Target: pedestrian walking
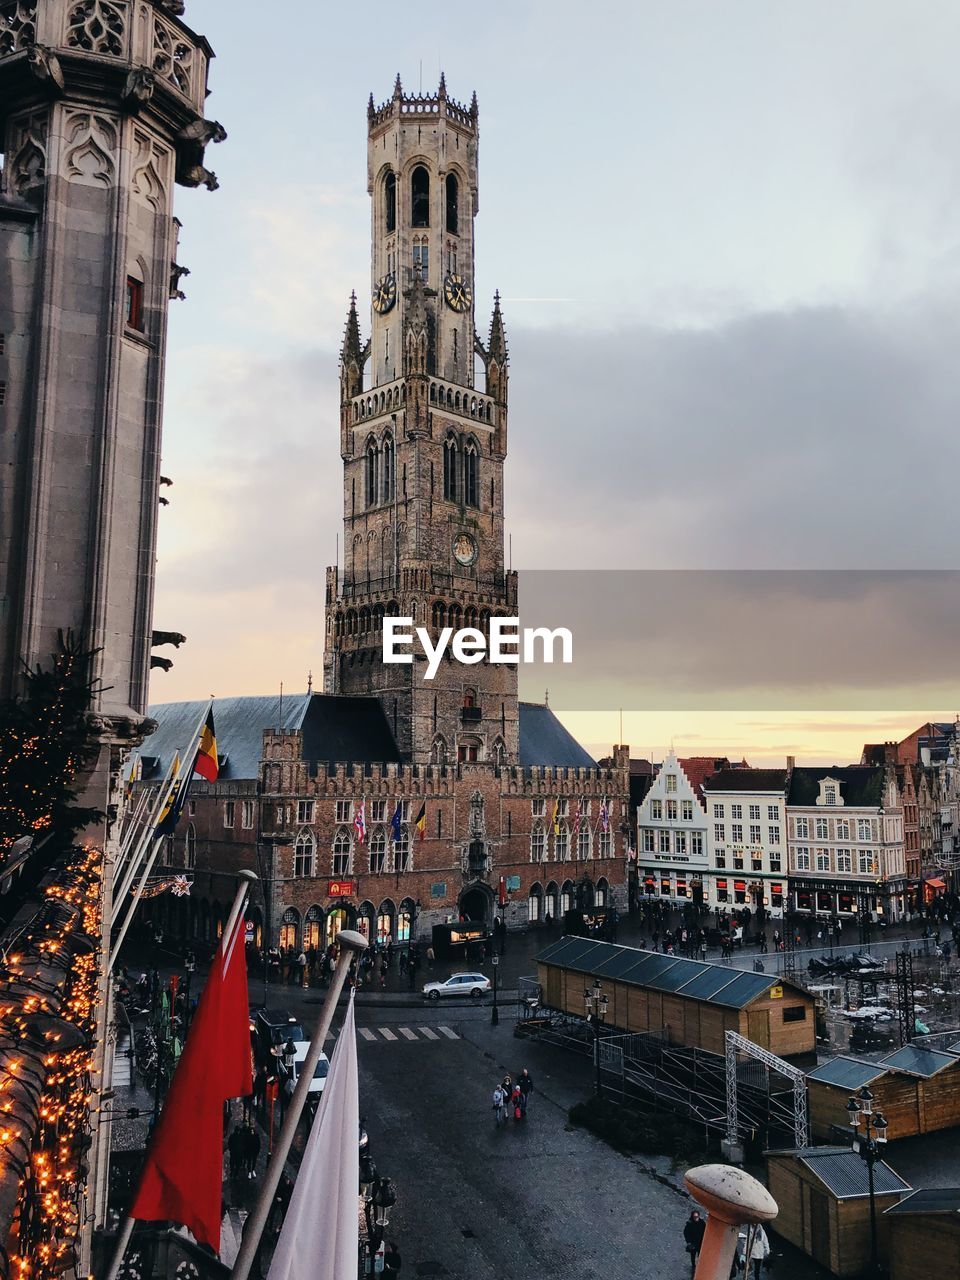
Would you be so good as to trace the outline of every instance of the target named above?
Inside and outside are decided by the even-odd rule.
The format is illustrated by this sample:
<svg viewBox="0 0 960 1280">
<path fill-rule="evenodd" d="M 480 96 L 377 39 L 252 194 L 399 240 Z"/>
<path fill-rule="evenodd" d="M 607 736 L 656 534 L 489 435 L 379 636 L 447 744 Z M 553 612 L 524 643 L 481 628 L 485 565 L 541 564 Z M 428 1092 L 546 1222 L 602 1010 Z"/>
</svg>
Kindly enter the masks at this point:
<svg viewBox="0 0 960 1280">
<path fill-rule="evenodd" d="M 249 1179 L 257 1178 L 256 1167 L 261 1147 L 261 1141 L 258 1131 L 251 1125 L 244 1126 L 243 1142 L 244 1164 L 246 1175 Z"/>
<path fill-rule="evenodd" d="M 383 1274 L 387 1277 L 395 1277 L 399 1275 L 402 1265 L 402 1259 L 396 1242 L 390 1242 L 387 1246 L 383 1260 Z"/>
<path fill-rule="evenodd" d="M 523 1095 L 518 1084 L 514 1086 L 511 1097 L 511 1104 L 515 1121 L 521 1121 L 524 1117 Z"/>
<path fill-rule="evenodd" d="M 683 1235 L 685 1243 L 685 1249 L 690 1257 L 691 1269 L 691 1277 L 695 1274 L 698 1257 L 701 1249 L 705 1231 L 705 1223 L 698 1210 L 693 1210 L 689 1216 L 683 1228 Z"/>
<path fill-rule="evenodd" d="M 493 1092 L 493 1106 L 495 1114 L 495 1123 L 498 1127 L 506 1120 L 505 1101 L 505 1094 L 502 1086 L 498 1085 Z"/>
<path fill-rule="evenodd" d="M 433 949 L 432 945 L 427 947 L 426 955 L 428 966 L 428 968 L 432 969 L 434 964 L 435 956 L 434 947 Z"/>
<path fill-rule="evenodd" d="M 237 1124 L 231 1132 L 228 1141 L 229 1167 L 231 1178 L 236 1178 L 240 1174 L 242 1166 L 244 1141 L 243 1134 L 243 1126 Z"/>
<path fill-rule="evenodd" d="M 768 1239 L 762 1225 L 758 1224 L 754 1229 L 752 1239 L 749 1243 L 749 1256 L 745 1258 L 745 1267 L 753 1266 L 753 1280 L 760 1280 L 762 1264 L 770 1257 L 770 1248 Z"/>
<path fill-rule="evenodd" d="M 534 1084 L 528 1068 L 523 1068 L 518 1078 L 517 1083 L 521 1093 L 522 1099 L 522 1108 L 525 1116 Z"/>
</svg>

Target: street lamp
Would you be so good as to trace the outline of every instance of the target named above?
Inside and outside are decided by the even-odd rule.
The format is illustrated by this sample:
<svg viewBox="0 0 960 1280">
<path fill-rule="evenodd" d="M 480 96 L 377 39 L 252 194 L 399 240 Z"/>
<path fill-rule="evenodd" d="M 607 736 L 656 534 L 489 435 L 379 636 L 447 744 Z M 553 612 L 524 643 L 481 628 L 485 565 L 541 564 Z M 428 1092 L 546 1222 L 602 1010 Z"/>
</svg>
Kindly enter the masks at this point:
<svg viewBox="0 0 960 1280">
<path fill-rule="evenodd" d="M 499 1015 L 497 999 L 498 993 L 498 982 L 499 956 L 495 954 L 492 956 L 493 974 L 493 983 L 492 987 L 493 999 L 491 1018 L 491 1025 L 498 1025 L 499 1021 Z"/>
<path fill-rule="evenodd" d="M 600 1048 L 601 1028 L 606 1018 L 608 1009 L 608 998 L 602 991 L 600 980 L 596 979 L 592 988 L 585 989 L 584 994 L 587 1021 L 593 1027 L 594 1035 L 594 1054 L 596 1070 L 596 1093 L 598 1097 L 602 1095 Z"/>
<path fill-rule="evenodd" d="M 373 1274 L 376 1268 L 376 1257 L 383 1242 L 391 1211 L 397 1199 L 390 1177 L 381 1178 L 368 1152 L 361 1156 L 360 1169 L 361 1192 L 364 1197 L 364 1213 L 367 1236 L 367 1261 L 364 1269 L 366 1273 Z"/>
<path fill-rule="evenodd" d="M 847 1105 L 849 1122 L 854 1130 L 853 1148 L 867 1165 L 870 1210 L 871 1244 L 871 1271 L 876 1274 L 879 1269 L 874 1178 L 874 1166 L 881 1157 L 881 1146 L 886 1143 L 888 1123 L 880 1112 L 873 1113 L 873 1103 L 874 1095 L 865 1084 L 855 1096 L 851 1096 Z M 862 1136 L 860 1130 L 861 1120 L 864 1124 Z"/>
</svg>

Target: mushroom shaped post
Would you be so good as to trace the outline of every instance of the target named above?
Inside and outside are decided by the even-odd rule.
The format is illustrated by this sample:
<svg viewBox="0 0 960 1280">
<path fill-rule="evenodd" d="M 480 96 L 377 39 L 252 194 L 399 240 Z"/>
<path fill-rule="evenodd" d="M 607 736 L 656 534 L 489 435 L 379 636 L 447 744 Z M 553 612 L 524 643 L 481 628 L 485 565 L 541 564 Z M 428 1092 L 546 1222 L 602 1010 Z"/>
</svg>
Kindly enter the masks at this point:
<svg viewBox="0 0 960 1280">
<path fill-rule="evenodd" d="M 695 1167 L 686 1173 L 684 1181 L 693 1198 L 707 1210 L 708 1216 L 695 1276 L 696 1280 L 728 1280 L 737 1244 L 739 1227 L 770 1221 L 778 1215 L 778 1205 L 765 1187 L 757 1180 L 737 1167 L 719 1164 Z"/>
</svg>

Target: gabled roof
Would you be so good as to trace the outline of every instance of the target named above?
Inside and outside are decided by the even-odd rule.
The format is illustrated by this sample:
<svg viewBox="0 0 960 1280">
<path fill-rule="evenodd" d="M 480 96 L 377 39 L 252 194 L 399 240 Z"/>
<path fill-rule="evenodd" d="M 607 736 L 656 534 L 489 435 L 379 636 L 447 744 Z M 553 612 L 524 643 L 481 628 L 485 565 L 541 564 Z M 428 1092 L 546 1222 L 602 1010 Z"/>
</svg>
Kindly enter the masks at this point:
<svg viewBox="0 0 960 1280">
<path fill-rule="evenodd" d="M 867 765 L 845 766 L 797 767 L 792 769 L 788 804 L 795 806 L 810 806 L 815 805 L 819 795 L 821 780 L 829 778 L 840 783 L 840 795 L 846 807 L 880 807 L 883 799 L 884 769 L 880 767 Z"/>
<path fill-rule="evenodd" d="M 564 937 L 537 956 L 538 963 L 549 964 L 638 986 L 738 1009 L 743 1008 L 775 986 L 788 986 L 805 995 L 803 989 L 778 975 L 766 975 L 641 949 L 594 941 L 580 937 Z"/>
<path fill-rule="evenodd" d="M 519 702 L 519 746 L 520 764 L 525 767 L 539 766 L 568 767 L 594 769 L 598 766 L 593 759 L 567 730 L 547 705 Z"/>
<path fill-rule="evenodd" d="M 954 1054 L 941 1052 L 909 1044 L 879 1059 L 878 1066 L 887 1070 L 892 1069 L 924 1078 L 928 1078 L 949 1067 L 958 1067 L 958 1058 Z"/>
<path fill-rule="evenodd" d="M 889 1215 L 899 1215 L 941 1213 L 955 1214 L 960 1212 L 960 1188 L 936 1187 L 916 1190 L 885 1211 Z"/>
<path fill-rule="evenodd" d="M 737 768 L 720 770 L 705 780 L 703 790 L 710 792 L 730 791 L 747 792 L 773 792 L 784 794 L 788 770 L 775 768 Z"/>
<path fill-rule="evenodd" d="M 303 731 L 303 758 L 310 762 L 399 762 L 400 756 L 379 701 L 371 697 L 352 697 L 312 693 L 284 697 L 282 703 L 277 695 L 217 698 L 213 710 L 218 752 L 222 762 L 220 777 L 225 780 L 253 780 L 258 777 L 264 731 L 281 728 L 286 732 Z M 150 707 L 149 715 L 158 722 L 158 729 L 144 743 L 140 752 L 145 761 L 151 757 L 159 761 L 146 777 L 163 776 L 175 751 L 186 751 L 207 706 L 206 701 L 159 704 Z"/>
<path fill-rule="evenodd" d="M 850 1148 L 825 1146 L 799 1149 L 770 1151 L 768 1155 L 795 1157 L 827 1187 L 833 1197 L 837 1199 L 865 1198 L 870 1195 L 866 1161 Z M 885 1162 L 877 1161 L 874 1167 L 874 1179 L 875 1195 L 887 1195 L 910 1191 L 911 1187 Z"/>
<path fill-rule="evenodd" d="M 826 1061 L 807 1073 L 808 1079 L 831 1085 L 847 1090 L 853 1090 L 869 1084 L 884 1074 L 886 1070 L 875 1063 L 843 1055 Z"/>
<path fill-rule="evenodd" d="M 278 695 L 227 697 L 215 700 L 213 708 L 218 754 L 225 758 L 220 776 L 227 780 L 252 780 L 258 778 L 263 733 L 266 729 L 281 727 L 287 732 L 299 729 L 311 694 L 298 694 L 280 699 Z M 205 700 L 150 705 L 148 713 L 157 723 L 158 729 L 144 741 L 138 752 L 145 762 L 144 777 L 160 777 L 165 774 L 175 752 L 185 752 L 189 747 L 208 705 Z M 153 757 L 157 763 L 148 771 L 146 762 Z"/>
<path fill-rule="evenodd" d="M 715 772 L 731 769 L 730 761 L 725 757 L 694 756 L 694 757 L 678 758 L 678 762 L 696 794 L 702 799 L 704 784 Z"/>
</svg>

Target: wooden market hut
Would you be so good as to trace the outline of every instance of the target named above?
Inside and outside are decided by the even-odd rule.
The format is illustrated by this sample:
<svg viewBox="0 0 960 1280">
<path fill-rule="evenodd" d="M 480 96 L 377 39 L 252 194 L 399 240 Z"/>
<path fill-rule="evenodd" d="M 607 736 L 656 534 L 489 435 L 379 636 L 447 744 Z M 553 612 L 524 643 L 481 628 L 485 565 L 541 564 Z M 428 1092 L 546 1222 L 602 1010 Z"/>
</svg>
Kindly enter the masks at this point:
<svg viewBox="0 0 960 1280">
<path fill-rule="evenodd" d="M 780 977 L 577 937 L 564 937 L 538 956 L 538 976 L 544 1006 L 583 1018 L 585 1012 L 584 991 L 598 978 L 608 999 L 606 1026 L 631 1033 L 644 1032 L 664 1039 L 672 1045 L 696 1048 L 723 1055 L 726 1030 L 735 1031 L 785 1059 L 815 1052 L 815 998 L 798 985 Z"/>
<path fill-rule="evenodd" d="M 960 1125 L 960 1057 L 910 1044 L 873 1061 L 843 1056 L 826 1061 L 808 1074 L 808 1091 L 811 1132 L 820 1141 L 835 1137 L 832 1126 L 848 1127 L 847 1103 L 851 1095 L 866 1084 L 874 1095 L 873 1110 L 882 1112 L 888 1123 L 888 1140 L 895 1140 Z"/>
<path fill-rule="evenodd" d="M 960 1276 L 960 1188 L 931 1188 L 916 1190 L 885 1211 L 885 1218 L 889 1243 L 888 1257 L 891 1280 L 929 1280 L 934 1276 Z"/>
<path fill-rule="evenodd" d="M 860 1275 L 870 1262 L 870 1209 L 867 1165 L 858 1154 L 847 1147 L 827 1146 L 766 1152 L 768 1189 L 780 1208 L 772 1229 L 839 1277 Z M 878 1217 L 878 1250 L 882 1260 L 887 1250 L 887 1236 L 882 1215 L 910 1191 L 910 1187 L 890 1166 L 880 1160 L 874 1167 L 875 1194 Z"/>
</svg>

